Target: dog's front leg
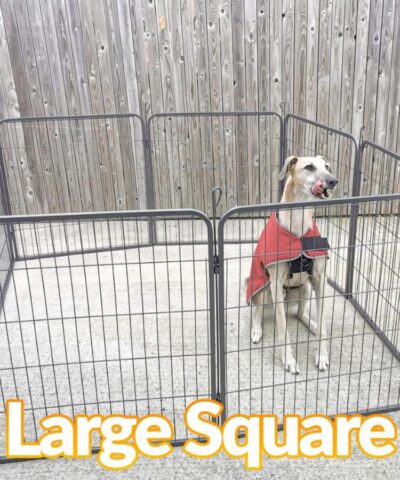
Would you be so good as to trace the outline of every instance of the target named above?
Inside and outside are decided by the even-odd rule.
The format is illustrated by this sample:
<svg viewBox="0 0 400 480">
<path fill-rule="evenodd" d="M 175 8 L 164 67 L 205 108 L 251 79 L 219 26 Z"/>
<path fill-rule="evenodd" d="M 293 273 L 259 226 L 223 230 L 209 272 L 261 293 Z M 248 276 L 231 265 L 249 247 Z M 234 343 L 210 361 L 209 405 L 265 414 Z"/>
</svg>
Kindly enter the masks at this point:
<svg viewBox="0 0 400 480">
<path fill-rule="evenodd" d="M 316 355 L 316 366 L 321 371 L 325 371 L 329 364 L 329 358 L 327 350 L 327 344 L 326 319 L 324 313 L 324 296 L 326 284 L 325 267 L 325 259 L 326 258 L 315 260 L 313 275 L 314 277 L 317 309 L 317 337 L 319 340 Z"/>
<path fill-rule="evenodd" d="M 283 283 L 283 279 L 288 274 L 279 267 L 276 270 L 276 276 L 271 271 L 270 280 L 272 300 L 274 304 L 276 322 L 277 332 L 277 337 L 276 339 L 280 345 L 282 361 L 286 370 L 294 374 L 299 374 L 299 369 L 296 360 L 293 355 L 290 343 L 289 333 L 287 330 L 287 325 L 284 304 Z"/>
<path fill-rule="evenodd" d="M 299 288 L 299 297 L 298 316 L 299 320 L 307 326 L 311 333 L 315 335 L 317 331 L 317 325 L 314 321 L 310 319 L 309 313 L 310 309 L 310 300 L 312 296 L 312 287 L 311 283 L 308 278 Z"/>
<path fill-rule="evenodd" d="M 253 318 L 253 327 L 251 332 L 252 342 L 256 344 L 257 343 L 261 340 L 262 336 L 262 325 L 263 317 L 264 305 L 257 305 L 255 308 L 255 312 Z"/>
</svg>

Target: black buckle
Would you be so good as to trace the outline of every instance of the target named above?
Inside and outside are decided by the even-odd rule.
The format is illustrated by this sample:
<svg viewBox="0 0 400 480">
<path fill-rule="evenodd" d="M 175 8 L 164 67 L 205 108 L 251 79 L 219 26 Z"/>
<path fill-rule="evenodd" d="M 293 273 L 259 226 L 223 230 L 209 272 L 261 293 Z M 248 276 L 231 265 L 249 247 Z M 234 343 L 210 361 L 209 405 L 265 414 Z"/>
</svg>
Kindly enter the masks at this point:
<svg viewBox="0 0 400 480">
<path fill-rule="evenodd" d="M 327 238 L 319 236 L 315 236 L 313 237 L 302 237 L 301 242 L 302 240 L 302 247 L 303 251 L 322 250 L 326 250 L 330 249 L 330 246 L 328 241 Z"/>
</svg>

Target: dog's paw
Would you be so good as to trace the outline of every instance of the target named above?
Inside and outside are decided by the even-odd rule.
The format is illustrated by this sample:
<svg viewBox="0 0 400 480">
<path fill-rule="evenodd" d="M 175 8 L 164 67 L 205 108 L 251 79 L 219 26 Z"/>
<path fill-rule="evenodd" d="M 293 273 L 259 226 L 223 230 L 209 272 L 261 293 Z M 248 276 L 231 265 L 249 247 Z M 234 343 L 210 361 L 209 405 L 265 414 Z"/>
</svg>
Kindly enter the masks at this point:
<svg viewBox="0 0 400 480">
<path fill-rule="evenodd" d="M 262 337 L 262 328 L 261 326 L 257 324 L 258 325 L 253 326 L 251 333 L 252 341 L 254 344 L 259 343 Z"/>
<path fill-rule="evenodd" d="M 283 358 L 282 359 L 284 364 L 285 370 L 293 374 L 299 374 L 300 372 L 297 362 L 292 353 L 291 349 L 286 349 L 286 353 L 283 354 Z"/>
<path fill-rule="evenodd" d="M 319 371 L 324 371 L 328 368 L 329 364 L 329 358 L 328 354 L 326 350 L 321 351 L 317 352 L 316 357 L 315 364 Z"/>
</svg>

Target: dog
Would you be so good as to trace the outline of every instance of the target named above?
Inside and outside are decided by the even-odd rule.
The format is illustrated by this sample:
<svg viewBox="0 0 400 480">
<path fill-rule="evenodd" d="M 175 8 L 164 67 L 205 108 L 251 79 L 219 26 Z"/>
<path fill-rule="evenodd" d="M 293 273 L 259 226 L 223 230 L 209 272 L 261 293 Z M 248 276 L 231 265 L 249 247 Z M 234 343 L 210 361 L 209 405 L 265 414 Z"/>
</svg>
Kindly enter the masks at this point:
<svg viewBox="0 0 400 480">
<path fill-rule="evenodd" d="M 321 371 L 328 369 L 329 361 L 327 342 L 326 321 L 322 299 L 325 292 L 327 251 L 325 248 L 318 251 L 303 252 L 300 242 L 306 237 L 320 236 L 314 219 L 315 208 L 308 207 L 299 209 L 279 210 L 279 220 L 275 211 L 267 224 L 276 221 L 275 228 L 290 237 L 288 245 L 296 245 L 298 251 L 294 254 L 300 262 L 305 262 L 307 268 L 293 268 L 292 262 L 280 260 L 277 256 L 272 263 L 261 263 L 260 257 L 254 254 L 251 275 L 244 281 L 247 292 L 247 303 L 253 303 L 256 307 L 251 334 L 253 343 L 258 343 L 262 337 L 263 308 L 268 304 L 274 304 L 277 330 L 277 340 L 280 346 L 282 362 L 286 370 L 294 374 L 299 374 L 299 367 L 293 354 L 287 329 L 284 302 L 286 289 L 299 288 L 298 317 L 319 340 L 315 361 L 316 367 Z M 338 181 L 331 172 L 329 163 L 323 156 L 307 157 L 290 156 L 285 161 L 278 180 L 286 180 L 281 203 L 306 201 L 329 198 Z M 308 311 L 313 286 L 315 290 L 317 309 L 317 323 L 309 319 Z M 260 276 L 254 281 L 256 268 L 261 271 L 261 282 L 256 289 L 254 283 L 260 282 Z M 265 228 L 262 235 L 266 242 L 273 242 L 272 235 L 268 236 Z"/>
</svg>

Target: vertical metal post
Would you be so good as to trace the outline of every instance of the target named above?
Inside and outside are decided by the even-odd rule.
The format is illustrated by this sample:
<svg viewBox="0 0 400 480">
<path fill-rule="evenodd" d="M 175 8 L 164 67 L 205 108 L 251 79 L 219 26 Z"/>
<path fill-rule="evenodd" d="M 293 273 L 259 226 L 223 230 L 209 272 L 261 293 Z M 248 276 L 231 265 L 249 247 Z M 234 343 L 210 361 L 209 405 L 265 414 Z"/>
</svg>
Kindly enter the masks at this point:
<svg viewBox="0 0 400 480">
<path fill-rule="evenodd" d="M 282 169 L 286 155 L 287 149 L 286 142 L 287 124 L 286 109 L 286 105 L 284 101 L 279 104 L 281 105 L 280 106 L 282 111 L 282 117 L 280 131 L 281 138 L 280 147 L 280 169 Z"/>
<path fill-rule="evenodd" d="M 3 149 L 0 143 L 0 188 L 1 200 L 5 215 L 11 215 L 11 203 L 7 183 L 6 176 L 6 172 L 4 162 Z M 14 229 L 12 225 L 8 225 L 7 228 L 7 233 L 9 249 L 11 264 L 18 258 L 18 253 L 16 244 L 15 240 Z"/>
<path fill-rule="evenodd" d="M 220 265 L 218 248 L 217 227 L 217 208 L 220 202 L 223 191 L 219 186 L 212 189 L 212 204 L 213 226 L 213 270 L 212 274 L 214 275 L 214 291 L 216 320 L 215 325 L 215 338 L 212 344 L 212 348 L 214 348 L 216 352 L 215 358 L 219 360 L 220 348 L 218 341 L 220 336 L 219 327 L 219 299 L 218 294 L 220 290 L 219 276 L 220 274 Z M 218 364 L 216 363 L 215 369 L 218 388 L 217 388 L 215 400 L 220 401 L 220 378 Z"/>
<path fill-rule="evenodd" d="M 145 171 L 146 193 L 146 205 L 149 210 L 155 209 L 154 179 L 153 176 L 152 153 L 151 148 L 150 123 L 151 119 L 147 119 L 147 114 L 148 110 L 146 110 L 145 115 L 145 121 L 142 120 L 142 125 L 144 149 Z M 149 219 L 149 243 L 152 245 L 157 242 L 156 225 L 153 219 Z"/>
<path fill-rule="evenodd" d="M 217 300 L 218 306 L 217 325 L 218 339 L 217 337 L 218 351 L 219 391 L 219 401 L 225 406 L 221 416 L 221 424 L 223 424 L 227 416 L 226 407 L 226 373 L 225 350 L 225 305 L 224 270 L 224 227 L 225 221 L 224 216 L 220 220 L 218 227 L 218 267 L 219 267 Z"/>
<path fill-rule="evenodd" d="M 208 248 L 209 279 L 209 290 L 210 334 L 210 346 L 211 368 L 210 376 L 211 386 L 211 397 L 215 400 L 219 400 L 218 391 L 218 382 L 217 378 L 218 370 L 218 355 L 216 352 L 216 347 L 217 341 L 216 337 L 217 333 L 217 313 L 216 304 L 218 288 L 217 285 L 217 281 L 215 273 L 215 266 L 213 238 L 214 234 L 212 224 L 208 218 L 206 224 L 208 232 L 207 236 Z"/>
<path fill-rule="evenodd" d="M 280 170 L 282 169 L 287 155 L 287 137 L 286 139 L 287 131 L 287 125 L 289 118 L 286 114 L 285 103 L 286 102 L 281 102 L 281 107 L 283 111 L 283 120 L 281 124 L 281 147 L 280 166 Z M 280 194 L 280 196 L 282 196 L 284 188 L 285 180 L 281 180 L 279 188 Z"/>
<path fill-rule="evenodd" d="M 359 206 L 356 202 L 351 205 L 350 216 L 348 248 L 348 257 L 346 273 L 345 294 L 346 298 L 351 297 L 353 292 L 354 262 L 355 264 L 355 251 Z M 364 148 L 364 144 L 360 143 L 356 148 L 352 194 L 353 197 L 357 197 L 360 195 L 361 175 L 361 166 Z"/>
</svg>

